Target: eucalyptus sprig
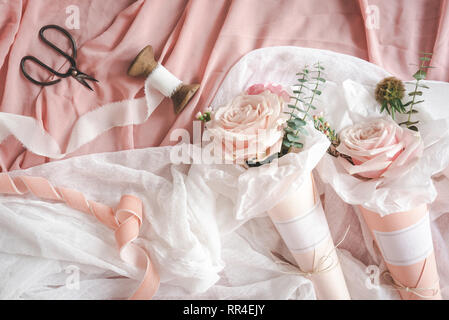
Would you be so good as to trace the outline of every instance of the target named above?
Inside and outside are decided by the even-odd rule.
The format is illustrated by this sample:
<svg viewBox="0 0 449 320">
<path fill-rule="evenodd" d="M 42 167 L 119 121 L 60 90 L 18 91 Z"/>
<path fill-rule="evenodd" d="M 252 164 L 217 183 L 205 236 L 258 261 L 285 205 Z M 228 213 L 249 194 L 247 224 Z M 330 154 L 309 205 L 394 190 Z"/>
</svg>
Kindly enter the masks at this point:
<svg viewBox="0 0 449 320">
<path fill-rule="evenodd" d="M 420 103 L 424 102 L 424 100 L 415 101 L 417 96 L 422 96 L 423 92 L 417 88 L 429 89 L 429 87 L 425 85 L 420 83 L 420 81 L 425 79 L 427 75 L 427 69 L 432 68 L 429 64 L 431 59 L 432 53 L 423 53 L 423 55 L 420 59 L 421 63 L 420 63 L 418 71 L 413 75 L 415 87 L 413 91 L 407 94 L 413 98 L 409 101 L 403 106 L 410 106 L 408 111 L 406 113 L 408 117 L 407 121 L 399 123 L 399 125 L 406 125 L 408 129 L 415 130 L 413 131 L 418 131 L 418 129 L 415 125 L 419 123 L 419 121 L 411 121 L 411 116 L 419 112 L 413 108 L 414 106 Z M 414 84 L 411 82 L 405 82 L 409 84 Z"/>
<path fill-rule="evenodd" d="M 311 109 L 317 109 L 313 104 L 315 97 L 321 95 L 322 91 L 319 90 L 320 85 L 324 84 L 326 81 L 323 77 L 323 73 L 325 69 L 318 61 L 311 69 L 306 65 L 301 72 L 297 73 L 296 75 L 300 76 L 297 85 L 297 89 L 292 92 L 296 94 L 290 98 L 294 101 L 294 104 L 289 104 L 288 107 L 292 110 L 286 113 L 290 115 L 287 125 L 284 129 L 285 132 L 280 153 L 280 157 L 286 154 L 293 148 L 302 148 L 303 146 L 300 134 L 307 135 L 307 131 L 304 127 L 306 126 L 306 118 L 313 118 L 309 113 Z M 301 104 L 303 108 L 300 107 Z"/>
</svg>

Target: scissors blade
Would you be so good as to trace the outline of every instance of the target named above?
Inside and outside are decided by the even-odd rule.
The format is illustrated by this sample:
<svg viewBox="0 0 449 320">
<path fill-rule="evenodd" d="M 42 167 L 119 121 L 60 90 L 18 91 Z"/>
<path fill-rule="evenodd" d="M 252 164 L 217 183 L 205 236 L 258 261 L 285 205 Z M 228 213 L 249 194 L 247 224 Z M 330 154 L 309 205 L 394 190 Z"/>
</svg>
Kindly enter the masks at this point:
<svg viewBox="0 0 449 320">
<path fill-rule="evenodd" d="M 92 91 L 94 91 L 89 84 L 85 81 L 83 77 L 75 76 L 74 78 L 84 86 L 91 90 Z"/>
<path fill-rule="evenodd" d="M 92 81 L 99 82 L 99 81 L 92 77 L 82 72 L 78 71 L 77 71 L 76 75 L 73 76 L 76 80 L 86 87 L 92 91 L 94 91 L 90 85 L 86 82 L 86 80 L 90 80 Z"/>
<path fill-rule="evenodd" d="M 84 79 L 93 81 L 98 82 L 99 82 L 99 81 L 91 76 L 86 74 L 82 72 L 78 72 L 78 76 Z"/>
</svg>

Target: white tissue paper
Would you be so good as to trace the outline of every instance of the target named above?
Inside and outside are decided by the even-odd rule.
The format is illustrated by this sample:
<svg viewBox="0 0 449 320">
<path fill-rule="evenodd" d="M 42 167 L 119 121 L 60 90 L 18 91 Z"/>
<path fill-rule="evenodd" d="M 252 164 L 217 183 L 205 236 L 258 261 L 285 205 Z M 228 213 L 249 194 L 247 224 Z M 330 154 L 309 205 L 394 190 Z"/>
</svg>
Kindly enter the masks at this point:
<svg viewBox="0 0 449 320">
<path fill-rule="evenodd" d="M 258 167 L 246 168 L 242 166 L 229 164 L 221 165 L 200 166 L 199 170 L 214 189 L 214 185 L 221 189 L 219 180 L 223 180 L 228 187 L 224 194 L 234 202 L 233 215 L 237 222 L 239 220 L 245 221 L 258 216 L 265 216 L 267 211 L 271 209 L 284 199 L 290 191 L 300 188 L 304 181 L 304 179 L 309 177 L 311 172 L 323 156 L 330 144 L 325 135 L 318 131 L 309 123 L 306 127 L 308 135 L 304 136 L 301 142 L 304 146 L 299 153 L 289 153 L 281 158 L 275 159 L 270 163 Z M 216 191 L 220 194 L 220 189 Z"/>
<path fill-rule="evenodd" d="M 327 154 L 316 168 L 324 182 L 331 184 L 338 194 L 345 202 L 355 205 L 359 205 L 378 213 L 382 216 L 393 213 L 407 211 L 424 203 L 429 204 L 435 200 L 437 193 L 431 177 L 440 172 L 449 165 L 449 119 L 447 112 L 449 105 L 449 83 L 427 81 L 426 84 L 431 88 L 424 91 L 423 97 L 425 101 L 416 108 L 420 112 L 414 117 L 420 121 L 419 125 L 420 133 L 424 143 L 424 150 L 423 155 L 416 164 L 410 167 L 406 173 L 400 177 L 385 177 L 377 179 L 363 180 L 348 174 L 339 161 L 334 157 Z M 343 92 L 345 99 L 340 100 L 338 113 L 326 109 L 326 105 L 322 106 L 326 118 L 333 128 L 338 132 L 345 127 L 372 118 L 377 118 L 386 116 L 379 113 L 380 109 L 374 97 L 374 83 L 370 86 L 364 86 L 351 80 L 345 80 L 341 87 L 335 89 Z M 331 90 L 324 93 L 328 95 L 335 94 Z M 442 90 L 445 86 L 447 90 Z"/>
<path fill-rule="evenodd" d="M 135 194 L 143 200 L 144 216 L 140 237 L 136 241 L 148 251 L 154 264 L 161 276 L 161 286 L 154 299 L 316 299 L 311 281 L 298 274 L 293 266 L 279 265 L 273 259 L 271 251 L 276 252 L 293 262 L 291 255 L 269 218 L 263 212 L 268 209 L 265 188 L 255 188 L 248 184 L 254 172 L 266 170 L 266 174 L 256 178 L 265 181 L 291 176 L 291 182 L 301 184 L 301 178 L 292 174 L 295 167 L 305 170 L 313 168 L 317 159 L 311 156 L 309 162 L 301 158 L 301 154 L 287 156 L 279 160 L 281 169 L 271 171 L 264 167 L 248 171 L 236 166 L 177 165 L 170 162 L 170 150 L 174 147 L 159 147 L 83 156 L 49 163 L 26 170 L 11 172 L 11 175 L 32 175 L 47 178 L 53 185 L 72 188 L 83 192 L 87 198 L 115 207 L 124 193 Z M 112 232 L 92 217 L 70 208 L 63 204 L 40 200 L 32 196 L 0 196 L 0 275 L 0 299 L 115 299 L 128 297 L 138 285 L 142 272 L 124 263 L 120 258 Z M 253 51 L 241 59 L 229 72 L 216 95 L 213 106 L 219 106 L 252 84 L 270 82 L 290 85 L 295 82 L 295 74 L 306 63 L 311 64 L 319 60 L 326 68 L 326 87 L 319 103 L 330 112 L 342 107 L 343 92 L 331 96 L 327 93 L 349 78 L 361 84 L 372 84 L 389 74 L 377 66 L 356 58 L 327 51 L 292 47 L 274 47 Z M 316 173 L 316 181 L 333 239 L 340 240 L 349 224 L 352 228 L 337 251 L 347 283 L 352 299 L 399 299 L 396 290 L 380 282 L 379 255 L 372 246 L 372 241 L 351 206 L 343 202 L 330 185 L 322 183 Z M 443 297 L 448 298 L 449 272 L 449 218 L 446 204 L 449 179 L 441 175 L 436 186 L 440 194 L 431 206 L 432 229 Z M 310 138 L 317 143 L 305 147 L 317 153 L 326 149 L 321 133 L 314 133 Z M 350 123 L 348 115 L 342 112 L 335 118 L 344 125 Z M 270 192 L 278 191 L 273 186 Z M 257 202 L 264 202 L 266 208 Z"/>
</svg>

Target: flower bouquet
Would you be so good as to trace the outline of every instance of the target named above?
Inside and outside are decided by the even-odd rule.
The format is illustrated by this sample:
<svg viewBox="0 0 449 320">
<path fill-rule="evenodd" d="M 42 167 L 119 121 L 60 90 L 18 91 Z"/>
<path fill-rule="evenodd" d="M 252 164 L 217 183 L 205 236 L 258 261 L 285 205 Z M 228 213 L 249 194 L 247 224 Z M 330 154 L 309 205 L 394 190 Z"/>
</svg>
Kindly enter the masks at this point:
<svg viewBox="0 0 449 320">
<path fill-rule="evenodd" d="M 391 77 L 385 79 L 378 83 L 375 92 L 375 97 L 360 84 L 347 80 L 342 84 L 347 103 L 347 113 L 350 125 L 345 125 L 336 121 L 335 125 L 340 127 L 339 134 L 335 134 L 329 153 L 325 156 L 317 167 L 320 176 L 324 182 L 331 184 L 336 192 L 345 202 L 355 205 L 366 224 L 386 264 L 388 271 L 383 274 L 399 292 L 403 299 L 441 299 L 438 275 L 432 241 L 428 205 L 436 198 L 436 192 L 432 182 L 432 176 L 442 170 L 449 162 L 447 152 L 442 152 L 448 145 L 448 135 L 435 136 L 435 131 L 447 132 L 446 121 L 428 121 L 422 125 L 412 119 L 418 112 L 417 105 L 425 101 L 416 99 L 424 94 L 418 88 L 429 88 L 420 81 L 425 78 L 424 63 L 415 75 L 416 83 L 410 83 L 415 89 L 408 94 L 410 101 L 403 103 L 405 88 L 401 80 Z M 325 117 L 331 122 L 332 114 Z M 427 56 L 422 61 L 428 61 Z"/>
<path fill-rule="evenodd" d="M 313 69 L 305 68 L 299 73 L 300 79 L 294 89 L 292 98 L 282 86 L 257 84 L 250 87 L 227 104 L 197 116 L 199 120 L 205 121 L 206 133 L 212 137 L 213 151 L 216 162 L 237 164 L 243 168 L 236 182 L 238 191 L 235 207 L 236 218 L 253 217 L 268 212 L 269 216 L 298 265 L 299 273 L 312 281 L 317 299 L 350 299 L 346 284 L 327 222 L 314 182 L 312 171 L 327 150 L 330 144 L 325 134 L 314 129 L 309 112 L 316 108 L 313 104 L 315 97 L 321 94 L 320 87 L 326 80 L 321 76 L 324 69 L 320 64 L 316 64 Z"/>
</svg>

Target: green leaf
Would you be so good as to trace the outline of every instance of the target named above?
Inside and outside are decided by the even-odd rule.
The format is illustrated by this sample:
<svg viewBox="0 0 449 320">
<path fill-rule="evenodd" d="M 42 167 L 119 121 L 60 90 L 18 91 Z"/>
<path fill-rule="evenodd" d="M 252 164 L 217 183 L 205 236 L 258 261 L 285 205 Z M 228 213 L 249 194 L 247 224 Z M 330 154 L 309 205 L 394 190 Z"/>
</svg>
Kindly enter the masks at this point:
<svg viewBox="0 0 449 320">
<path fill-rule="evenodd" d="M 387 109 L 387 101 L 385 100 L 383 100 L 381 105 L 381 109 L 380 111 L 381 113 L 385 110 Z"/>
<path fill-rule="evenodd" d="M 318 81 L 320 81 L 324 83 L 327 81 L 323 78 L 319 77 L 315 78 L 312 79 L 316 79 Z"/>
<path fill-rule="evenodd" d="M 298 118 L 297 118 L 287 121 L 287 125 L 291 128 L 298 130 L 299 127 L 307 125 L 305 124 L 307 123 L 303 120 Z"/>
<path fill-rule="evenodd" d="M 418 84 L 418 87 L 429 89 L 429 87 L 423 84 Z"/>
<path fill-rule="evenodd" d="M 420 113 L 418 111 L 413 109 L 414 110 L 411 110 L 405 113 L 408 114 L 415 114 Z"/>
<path fill-rule="evenodd" d="M 395 102 L 396 108 L 398 112 L 402 113 L 406 112 L 405 107 L 403 105 L 402 101 L 398 98 L 394 100 Z"/>
<path fill-rule="evenodd" d="M 306 122 L 304 120 L 300 119 L 296 119 L 294 120 L 298 126 L 305 126 L 306 124 Z"/>
<path fill-rule="evenodd" d="M 398 102 L 396 98 L 394 101 L 393 99 L 390 103 L 391 107 L 392 107 L 392 111 L 396 111 L 401 112 L 400 105 L 399 107 Z"/>
<path fill-rule="evenodd" d="M 415 126 L 411 126 L 409 127 L 408 128 L 408 129 L 418 132 L 419 131 L 417 127 Z"/>
<path fill-rule="evenodd" d="M 424 57 L 420 57 L 419 60 L 424 61 L 430 61 L 431 59 L 429 57 L 425 56 Z"/>
<path fill-rule="evenodd" d="M 409 101 L 405 104 L 403 106 L 405 107 L 410 105 L 413 101 L 411 101 L 413 100 Z"/>
<path fill-rule="evenodd" d="M 294 119 L 287 121 L 287 124 L 291 127 L 295 127 L 293 128 L 297 129 L 297 127 L 304 126 L 306 125 L 306 122 L 303 120 L 298 118 L 296 119 Z"/>
<path fill-rule="evenodd" d="M 315 94 L 320 95 L 321 95 L 322 92 L 319 90 L 314 90 L 316 89 L 312 90 Z"/>
<path fill-rule="evenodd" d="M 291 128 L 296 131 L 297 129 L 298 131 L 298 127 L 294 121 L 295 120 L 291 120 L 287 121 L 287 126 Z"/>
<path fill-rule="evenodd" d="M 417 80 L 421 80 L 425 79 L 426 75 L 427 75 L 425 71 L 421 70 L 419 70 L 412 76 Z"/>
<path fill-rule="evenodd" d="M 291 97 L 291 99 L 302 102 L 303 104 L 305 101 L 303 99 L 295 97 Z"/>
<path fill-rule="evenodd" d="M 292 145 L 292 143 L 286 140 L 283 140 L 283 145 L 288 148 L 290 148 Z"/>
<path fill-rule="evenodd" d="M 415 95 L 419 96 L 422 96 L 423 92 L 422 94 L 422 91 L 416 91 L 408 93 L 409 96 L 417 96 Z"/>
<path fill-rule="evenodd" d="M 309 132 L 303 127 L 299 127 L 298 130 L 303 134 L 307 136 L 308 134 L 309 136 Z"/>
<path fill-rule="evenodd" d="M 400 125 L 404 125 L 404 124 L 408 126 L 413 125 L 419 123 L 419 121 L 413 121 L 415 122 L 409 121 L 405 121 L 400 123 L 399 122 L 399 127 Z"/>
<path fill-rule="evenodd" d="M 301 143 L 294 142 L 293 144 L 292 142 L 292 146 L 298 148 L 303 148 L 303 144 Z"/>
<path fill-rule="evenodd" d="M 300 137 L 297 136 L 290 133 L 289 133 L 286 135 L 288 140 L 291 142 L 298 142 L 300 141 Z"/>
<path fill-rule="evenodd" d="M 307 79 L 298 79 L 298 82 L 303 83 L 307 82 Z"/>
</svg>

